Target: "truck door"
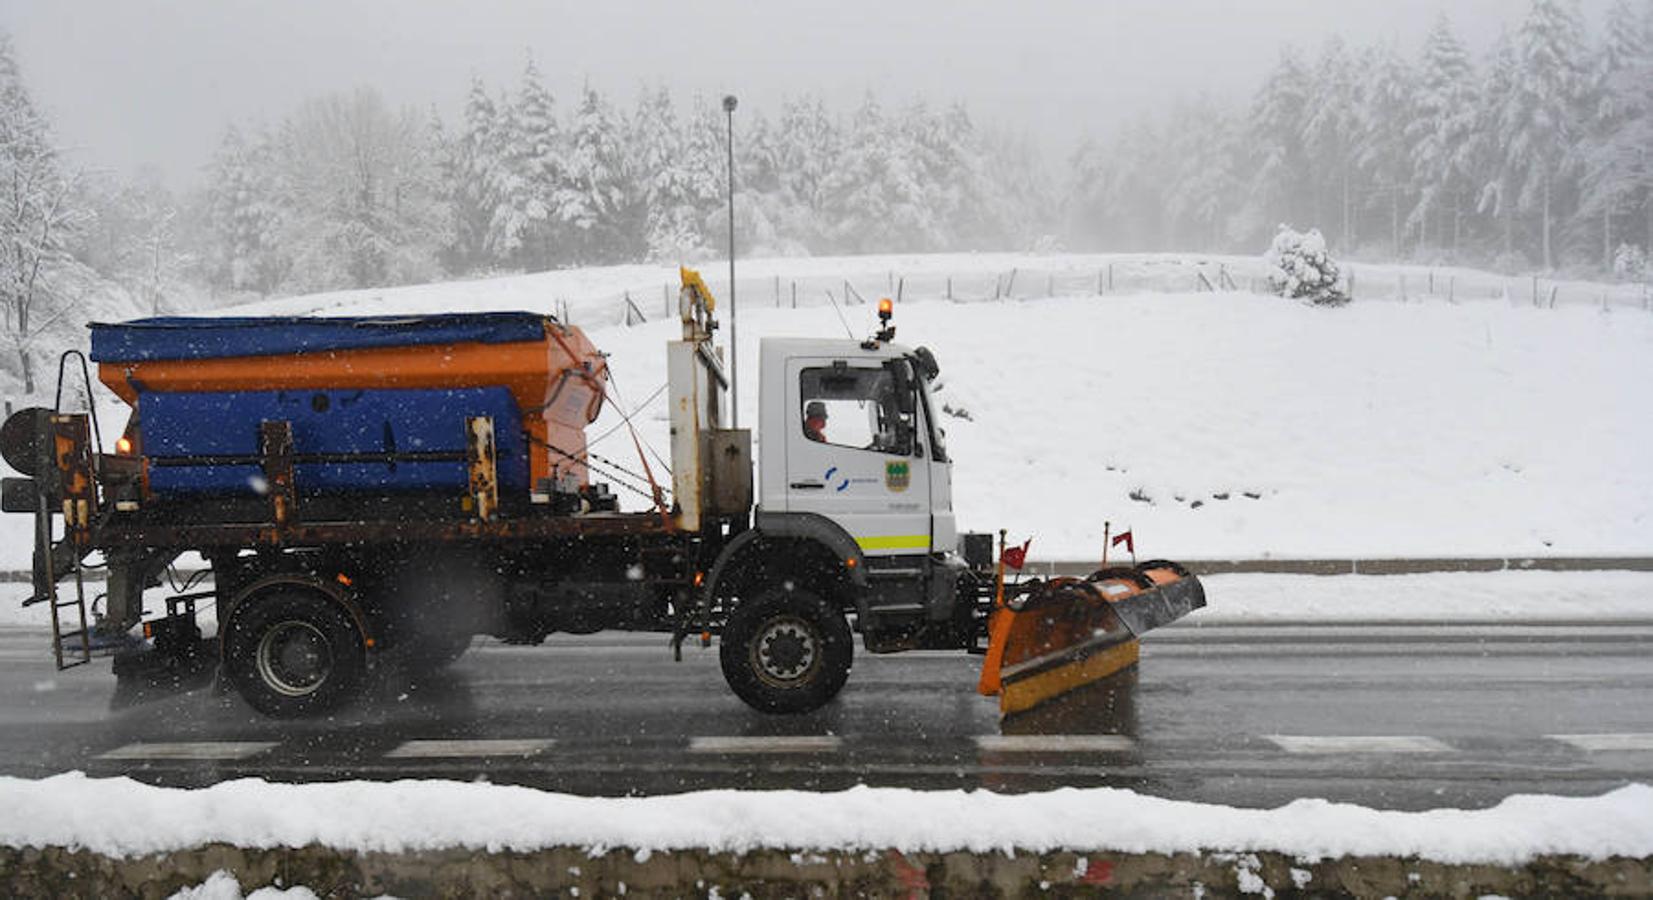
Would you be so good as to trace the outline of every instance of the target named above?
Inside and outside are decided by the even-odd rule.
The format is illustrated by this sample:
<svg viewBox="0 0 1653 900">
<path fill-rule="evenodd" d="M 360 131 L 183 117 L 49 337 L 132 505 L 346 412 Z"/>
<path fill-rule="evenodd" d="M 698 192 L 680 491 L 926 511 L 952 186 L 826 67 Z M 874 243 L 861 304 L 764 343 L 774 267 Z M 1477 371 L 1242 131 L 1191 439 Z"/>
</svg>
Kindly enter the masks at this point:
<svg viewBox="0 0 1653 900">
<path fill-rule="evenodd" d="M 929 439 L 927 459 L 915 461 L 915 464 L 926 464 L 929 471 L 930 499 L 932 522 L 932 546 L 937 551 L 953 550 L 957 544 L 957 529 L 952 497 L 951 464 L 941 424 L 936 414 L 937 407 L 932 398 L 928 381 L 921 378 L 919 397 L 923 421 L 921 432 L 927 434 Z"/>
<path fill-rule="evenodd" d="M 786 367 L 786 491 L 788 511 L 816 513 L 828 517 L 854 537 L 865 554 L 875 556 L 928 553 L 931 547 L 930 470 L 926 464 L 924 435 L 920 431 L 918 386 L 907 360 L 789 358 Z"/>
</svg>

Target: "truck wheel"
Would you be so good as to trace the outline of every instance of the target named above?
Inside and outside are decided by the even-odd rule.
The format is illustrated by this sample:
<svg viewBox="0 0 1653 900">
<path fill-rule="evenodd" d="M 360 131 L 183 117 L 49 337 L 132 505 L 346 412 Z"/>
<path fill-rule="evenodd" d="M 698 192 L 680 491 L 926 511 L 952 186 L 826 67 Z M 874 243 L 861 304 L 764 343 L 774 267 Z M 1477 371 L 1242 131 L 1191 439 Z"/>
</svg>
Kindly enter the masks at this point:
<svg viewBox="0 0 1653 900">
<path fill-rule="evenodd" d="M 356 695 L 365 680 L 366 662 L 362 638 L 349 616 L 329 599 L 298 587 L 282 586 L 244 598 L 235 609 L 226 630 L 224 666 L 228 677 L 248 704 L 265 715 L 282 719 L 316 715 L 332 710 Z"/>
<path fill-rule="evenodd" d="M 853 659 L 853 638 L 843 614 L 819 596 L 805 590 L 781 586 L 767 590 L 735 606 L 721 637 L 720 662 L 726 681 L 740 699 L 762 712 L 790 714 L 809 712 L 829 702 L 845 685 Z"/>
</svg>

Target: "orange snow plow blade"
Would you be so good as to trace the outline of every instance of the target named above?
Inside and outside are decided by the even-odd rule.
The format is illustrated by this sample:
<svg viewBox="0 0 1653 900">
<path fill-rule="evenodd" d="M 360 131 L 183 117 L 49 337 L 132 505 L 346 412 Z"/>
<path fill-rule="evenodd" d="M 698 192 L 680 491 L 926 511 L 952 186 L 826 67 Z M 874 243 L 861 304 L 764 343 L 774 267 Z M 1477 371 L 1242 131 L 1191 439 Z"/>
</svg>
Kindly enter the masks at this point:
<svg viewBox="0 0 1653 900">
<path fill-rule="evenodd" d="M 1149 630 L 1172 622 L 1205 605 L 1204 590 L 1198 579 L 1178 564 L 1155 560 L 1133 568 L 1118 567 L 1101 570 L 1084 579 L 1056 578 L 994 610 L 988 623 L 989 641 L 978 689 L 984 695 L 999 695 L 1001 716 L 1028 710 L 1073 690 L 1130 668 L 1139 658 L 1138 636 Z"/>
</svg>

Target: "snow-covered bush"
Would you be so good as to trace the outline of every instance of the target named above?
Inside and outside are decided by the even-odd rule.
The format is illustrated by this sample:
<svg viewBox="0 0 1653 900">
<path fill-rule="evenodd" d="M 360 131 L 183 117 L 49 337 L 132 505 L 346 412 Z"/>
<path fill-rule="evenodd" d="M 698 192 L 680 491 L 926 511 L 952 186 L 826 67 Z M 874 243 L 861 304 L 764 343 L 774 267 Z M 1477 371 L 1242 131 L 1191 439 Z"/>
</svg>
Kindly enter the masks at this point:
<svg viewBox="0 0 1653 900">
<path fill-rule="evenodd" d="M 1639 246 L 1623 242 L 1615 251 L 1613 259 L 1613 274 L 1619 281 L 1637 282 L 1653 280 L 1653 269 L 1650 265 L 1647 253 Z"/>
<path fill-rule="evenodd" d="M 1272 289 L 1282 297 L 1305 299 L 1316 305 L 1341 305 L 1349 300 L 1339 283 L 1340 275 L 1339 268 L 1329 255 L 1324 238 L 1316 228 L 1303 234 L 1282 224 L 1265 256 L 1269 269 L 1269 282 Z"/>
</svg>

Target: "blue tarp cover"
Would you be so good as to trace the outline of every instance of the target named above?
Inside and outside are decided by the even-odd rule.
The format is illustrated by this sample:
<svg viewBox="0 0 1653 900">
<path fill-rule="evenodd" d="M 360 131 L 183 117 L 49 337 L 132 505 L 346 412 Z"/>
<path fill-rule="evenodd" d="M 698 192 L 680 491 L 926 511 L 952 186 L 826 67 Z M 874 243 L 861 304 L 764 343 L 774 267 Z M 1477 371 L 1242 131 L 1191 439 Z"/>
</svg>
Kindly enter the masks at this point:
<svg viewBox="0 0 1653 900">
<path fill-rule="evenodd" d="M 155 317 L 114 324 L 92 323 L 91 359 L 101 362 L 132 362 L 285 355 L 336 350 L 473 342 L 494 344 L 541 340 L 544 334 L 544 315 L 526 312 L 495 312 L 369 317 Z"/>
</svg>

